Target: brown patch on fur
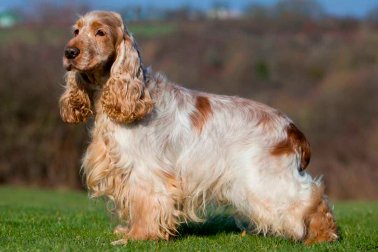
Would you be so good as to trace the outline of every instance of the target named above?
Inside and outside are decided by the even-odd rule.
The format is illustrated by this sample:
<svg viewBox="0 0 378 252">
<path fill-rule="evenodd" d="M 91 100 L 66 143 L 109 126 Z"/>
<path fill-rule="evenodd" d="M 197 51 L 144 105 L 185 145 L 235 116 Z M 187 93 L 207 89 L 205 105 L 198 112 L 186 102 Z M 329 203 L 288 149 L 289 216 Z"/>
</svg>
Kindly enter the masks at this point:
<svg viewBox="0 0 378 252">
<path fill-rule="evenodd" d="M 76 26 L 78 28 L 82 28 L 84 25 L 84 20 L 83 19 L 79 19 L 76 23 L 75 27 Z"/>
<path fill-rule="evenodd" d="M 208 98 L 203 96 L 197 96 L 196 101 L 196 111 L 193 112 L 190 117 L 192 122 L 193 127 L 196 129 L 198 133 L 202 133 L 201 132 L 205 124 L 213 112 Z"/>
<path fill-rule="evenodd" d="M 278 143 L 271 152 L 271 154 L 276 156 L 283 155 L 288 155 L 297 152 L 299 152 L 301 156 L 301 160 L 300 171 L 305 170 L 309 163 L 311 155 L 311 151 L 309 143 L 302 132 L 292 123 L 290 123 L 286 130 L 287 132 L 287 139 L 284 140 Z"/>
<path fill-rule="evenodd" d="M 308 245 L 311 244 L 323 242 L 332 242 L 338 239 L 336 223 L 332 212 L 325 197 L 324 192 L 324 186 L 320 186 L 322 187 L 317 187 L 313 193 L 313 200 L 312 204 L 307 211 L 304 216 L 304 221 L 306 228 L 306 234 L 304 238 L 304 243 Z"/>
<path fill-rule="evenodd" d="M 97 21 L 93 21 L 90 26 L 92 30 L 93 31 L 104 26 L 105 25 L 101 22 Z"/>
<path fill-rule="evenodd" d="M 259 120 L 257 124 L 257 126 L 262 125 L 265 127 L 265 126 L 270 124 L 272 122 L 272 118 L 271 115 L 267 114 L 269 113 L 263 112 L 262 112 L 260 116 Z"/>
</svg>

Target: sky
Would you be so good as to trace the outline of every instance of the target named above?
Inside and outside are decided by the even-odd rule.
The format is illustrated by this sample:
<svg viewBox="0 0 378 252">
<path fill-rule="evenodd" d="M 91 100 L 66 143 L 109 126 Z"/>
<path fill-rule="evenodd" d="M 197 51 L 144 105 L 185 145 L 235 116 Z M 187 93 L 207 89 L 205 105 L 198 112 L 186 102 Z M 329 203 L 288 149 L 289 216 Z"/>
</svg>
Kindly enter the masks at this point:
<svg viewBox="0 0 378 252">
<path fill-rule="evenodd" d="M 131 5 L 140 5 L 144 7 L 175 8 L 185 5 L 202 9 L 210 8 L 217 0 L 103 0 L 99 1 L 81 0 L 70 0 L 75 3 L 89 3 L 93 8 L 100 9 L 109 9 L 116 10 L 120 8 L 125 8 Z M 367 12 L 373 8 L 378 6 L 378 0 L 318 0 L 329 14 L 340 16 L 364 17 Z M 30 8 L 37 3 L 44 2 L 62 2 L 55 0 L 0 0 L 0 10 L 4 10 L 4 9 L 17 7 L 26 8 Z M 278 2 L 280 0 L 222 0 L 222 2 L 228 3 L 231 8 L 241 10 L 250 3 L 258 3 L 266 5 L 271 5 Z"/>
</svg>

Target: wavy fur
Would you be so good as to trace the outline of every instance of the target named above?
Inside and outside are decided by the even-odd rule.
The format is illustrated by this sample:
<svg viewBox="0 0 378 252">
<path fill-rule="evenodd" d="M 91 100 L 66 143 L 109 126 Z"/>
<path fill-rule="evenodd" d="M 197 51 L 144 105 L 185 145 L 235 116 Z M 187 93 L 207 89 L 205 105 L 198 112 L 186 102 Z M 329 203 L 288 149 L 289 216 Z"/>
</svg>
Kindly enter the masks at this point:
<svg viewBox="0 0 378 252">
<path fill-rule="evenodd" d="M 80 75 L 76 72 L 68 72 L 66 76 L 66 81 L 67 85 L 65 91 L 61 97 L 59 102 L 60 108 L 60 114 L 64 122 L 71 123 L 76 123 L 85 122 L 93 113 L 91 109 L 91 102 L 88 93 L 80 82 Z"/>
<path fill-rule="evenodd" d="M 149 92 L 145 89 L 143 69 L 138 50 L 136 49 L 136 45 L 132 36 L 126 36 L 124 40 L 118 45 L 117 52 L 117 57 L 111 69 L 111 75 L 104 88 L 101 100 L 105 113 L 116 122 L 121 123 L 129 123 L 142 118 L 152 110 L 153 104 Z"/>
<path fill-rule="evenodd" d="M 66 122 L 77 122 L 91 115 L 92 107 L 95 117 L 91 132 L 91 142 L 83 158 L 83 170 L 88 188 L 93 197 L 107 196 L 114 204 L 114 209 L 125 227 L 117 227 L 115 231 L 123 236 L 116 244 L 126 243 L 128 239 L 145 240 L 167 239 L 176 234 L 179 223 L 185 221 L 200 221 L 204 219 L 207 204 L 232 205 L 238 216 L 247 219 L 255 231 L 280 235 L 308 243 L 326 241 L 333 241 L 337 239 L 335 220 L 325 199 L 322 183 L 314 179 L 303 170 L 309 161 L 310 153 L 308 142 L 288 117 L 274 109 L 255 101 L 234 97 L 222 96 L 189 90 L 173 84 L 160 74 L 144 69 L 134 40 L 125 29 L 119 15 L 111 12 L 90 12 L 80 19 L 74 27 L 79 30 L 76 36 L 67 45 L 79 47 L 82 55 L 74 59 L 64 59 L 64 65 L 68 70 L 79 72 L 83 78 L 86 89 L 82 89 L 74 82 L 68 81 L 66 90 L 61 99 L 62 117 Z M 84 37 L 89 31 L 97 35 L 90 38 Z M 98 37 L 97 29 L 103 29 Z"/>
</svg>

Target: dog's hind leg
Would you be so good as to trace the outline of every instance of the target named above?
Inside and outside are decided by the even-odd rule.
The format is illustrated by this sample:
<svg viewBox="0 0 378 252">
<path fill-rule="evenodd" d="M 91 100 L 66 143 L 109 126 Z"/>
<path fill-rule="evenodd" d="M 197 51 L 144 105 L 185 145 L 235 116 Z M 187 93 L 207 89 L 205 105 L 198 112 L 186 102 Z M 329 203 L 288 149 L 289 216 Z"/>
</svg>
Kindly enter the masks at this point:
<svg viewBox="0 0 378 252">
<path fill-rule="evenodd" d="M 334 216 L 325 196 L 324 191 L 324 186 L 320 186 L 318 187 L 314 187 L 312 194 L 309 208 L 307 208 L 304 217 L 304 223 L 306 227 L 306 235 L 304 236 L 304 240 L 305 244 L 309 244 L 323 242 L 332 242 L 338 240 L 338 232 Z"/>
<path fill-rule="evenodd" d="M 236 208 L 238 212 L 249 219 L 255 228 L 255 231 L 266 234 L 273 234 L 290 238 L 294 240 L 303 241 L 307 244 L 326 241 L 331 242 L 337 239 L 337 230 L 333 214 L 327 202 L 324 192 L 324 188 L 321 182 L 313 179 L 304 171 L 300 172 L 296 169 L 298 160 L 295 158 L 287 157 L 271 159 L 269 162 L 259 163 L 260 166 L 254 165 L 257 169 L 244 169 L 243 176 L 239 178 L 230 195 L 229 199 Z"/>
</svg>

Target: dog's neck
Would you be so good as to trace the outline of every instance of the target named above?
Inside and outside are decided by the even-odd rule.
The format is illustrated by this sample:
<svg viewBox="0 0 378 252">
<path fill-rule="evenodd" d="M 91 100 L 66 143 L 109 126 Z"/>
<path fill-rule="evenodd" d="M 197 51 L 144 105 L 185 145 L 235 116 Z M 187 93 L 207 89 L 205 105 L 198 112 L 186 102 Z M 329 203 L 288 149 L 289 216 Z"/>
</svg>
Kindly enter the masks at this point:
<svg viewBox="0 0 378 252">
<path fill-rule="evenodd" d="M 112 65 L 114 62 L 114 56 L 111 56 L 107 61 L 106 63 L 90 71 L 84 72 L 79 73 L 80 76 L 84 84 L 86 89 L 91 92 L 95 92 L 101 89 L 106 83 L 110 76 L 110 72 Z"/>
<path fill-rule="evenodd" d="M 103 72 L 99 73 L 98 71 L 96 71 L 92 72 L 80 73 L 80 76 L 84 83 L 85 87 L 88 91 L 97 91 L 101 89 L 105 84 L 109 78 L 110 74 L 109 72 Z"/>
</svg>

